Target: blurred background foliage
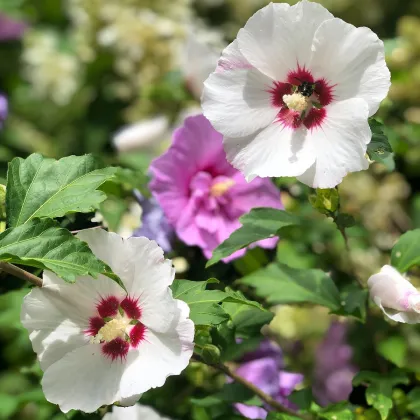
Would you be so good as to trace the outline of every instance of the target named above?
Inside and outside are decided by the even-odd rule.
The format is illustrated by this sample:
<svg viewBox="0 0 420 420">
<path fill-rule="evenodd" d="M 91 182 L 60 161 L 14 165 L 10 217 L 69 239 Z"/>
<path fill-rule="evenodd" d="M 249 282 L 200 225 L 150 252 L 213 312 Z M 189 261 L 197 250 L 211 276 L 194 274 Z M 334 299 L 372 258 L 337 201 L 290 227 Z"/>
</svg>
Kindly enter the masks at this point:
<svg viewBox="0 0 420 420">
<path fill-rule="evenodd" d="M 135 187 L 147 195 L 147 168 L 151 159 L 166 148 L 170 140 L 170 127 L 178 125 L 184 116 L 199 106 L 200 76 L 201 56 L 189 44 L 191 36 L 199 42 L 206 58 L 213 57 L 214 64 L 223 47 L 235 37 L 238 30 L 255 11 L 267 4 L 266 0 L 0 0 L 0 92 L 8 98 L 9 114 L 0 133 L 0 183 L 4 183 L 8 160 L 35 152 L 56 158 L 72 154 L 94 153 L 110 164 L 118 164 L 134 170 L 124 175 L 120 186 L 103 186 L 111 196 L 102 206 L 102 213 L 112 230 L 135 229 L 141 222 L 127 212 L 132 204 L 131 191 Z M 420 225 L 420 1 L 413 0 L 322 0 L 322 4 L 335 15 L 357 26 L 369 26 L 384 40 L 387 61 L 392 73 L 392 87 L 378 114 L 385 126 L 394 150 L 396 170 L 374 163 L 368 171 L 348 175 L 340 188 L 342 210 L 355 217 L 357 224 L 349 232 L 353 260 L 360 278 L 365 279 L 389 260 L 389 251 L 401 233 Z M 180 277 L 195 280 L 216 277 L 229 284 L 262 268 L 273 258 L 296 268 L 320 268 L 330 272 L 336 282 L 345 288 L 351 279 L 344 245 L 332 222 L 315 212 L 308 201 L 309 188 L 292 180 L 277 179 L 286 209 L 309 218 L 308 225 L 286 229 L 276 251 L 250 250 L 246 256 L 229 265 L 219 264 L 204 272 L 205 261 L 199 250 L 177 243 L 170 255 L 176 263 Z M 18 281 L 0 276 L 0 419 L 44 419 L 85 418 L 71 413 L 65 416 L 44 400 L 39 384 L 41 373 L 34 359 L 29 340 L 19 321 L 20 304 L 27 291 Z M 410 369 L 414 385 L 420 381 L 420 328 L 415 326 L 396 326 L 384 321 L 381 315 L 369 319 L 370 337 L 363 336 L 361 324 L 356 320 L 365 317 L 356 310 L 348 336 L 353 355 L 352 363 L 359 368 L 386 372 L 396 366 Z M 276 316 L 265 333 L 282 345 L 287 368 L 305 374 L 305 385 L 311 384 L 317 374 L 314 355 L 333 318 L 324 308 L 309 306 L 295 307 L 281 305 L 272 307 Z M 184 377 L 171 378 L 164 388 L 152 391 L 142 399 L 172 418 L 202 420 L 213 418 L 204 408 L 191 402 L 191 397 L 200 398 L 220 388 L 226 380 L 201 364 L 192 363 Z M 111 139 L 122 126 L 164 115 L 168 129 L 161 132 L 155 146 L 133 151 L 118 150 Z M 401 418 L 419 418 L 418 387 L 403 385 L 394 391 Z M 363 390 L 358 387 L 351 394 L 350 401 L 357 406 L 357 418 L 380 419 L 376 410 L 368 409 Z M 11 39 L 3 35 L 2 25 L 11 20 L 24 23 L 23 35 Z M 63 224 L 78 229 L 93 225 L 89 217 L 64 218 Z M 420 271 L 411 273 L 414 284 L 420 286 Z M 254 290 L 244 288 L 251 296 Z"/>
</svg>

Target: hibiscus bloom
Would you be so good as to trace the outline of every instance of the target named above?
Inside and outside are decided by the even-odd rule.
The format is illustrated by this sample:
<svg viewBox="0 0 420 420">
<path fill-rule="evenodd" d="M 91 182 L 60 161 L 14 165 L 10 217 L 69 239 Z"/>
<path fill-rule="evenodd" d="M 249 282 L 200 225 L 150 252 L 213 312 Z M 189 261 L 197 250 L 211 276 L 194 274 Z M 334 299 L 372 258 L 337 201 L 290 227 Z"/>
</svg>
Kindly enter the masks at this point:
<svg viewBox="0 0 420 420">
<path fill-rule="evenodd" d="M 204 114 L 216 129 L 224 135 L 224 144 L 228 160 L 250 180 L 256 177 L 297 176 L 299 180 L 312 187 L 327 188 L 336 186 L 347 173 L 368 168 L 368 161 L 365 156 L 371 133 L 367 119 L 376 112 L 390 85 L 390 74 L 385 62 L 383 44 L 371 30 L 365 27 L 357 28 L 337 18 L 320 5 L 303 0 L 294 6 L 272 3 L 254 14 L 239 32 L 236 40 L 225 49 L 215 72 L 206 80 L 202 103 Z"/>
<path fill-rule="evenodd" d="M 346 339 L 348 327 L 347 324 L 340 322 L 333 322 L 330 327 L 325 337 L 318 347 L 315 354 L 315 361 L 314 384 L 312 389 L 318 403 L 323 406 L 339 402 L 348 399 L 352 391 L 352 380 L 358 370 L 356 366 L 352 363 L 353 353 L 352 347 L 348 344 Z"/>
<path fill-rule="evenodd" d="M 236 170 L 227 162 L 223 148 L 221 135 L 215 131 L 203 115 L 186 118 L 185 124 L 174 132 L 173 143 L 167 152 L 153 162 L 150 169 L 153 177 L 150 188 L 163 210 L 169 222 L 174 228 L 179 238 L 187 244 L 201 247 L 206 257 L 210 257 L 213 249 L 230 236 L 231 233 L 240 227 L 239 217 L 254 207 L 267 207 L 282 208 L 279 191 L 269 180 L 257 179 L 248 184 L 242 174 Z M 278 240 L 273 238 L 258 242 L 262 247 L 273 248 Z M 246 250 L 240 250 L 232 255 L 229 259 L 238 257 L 244 254 Z"/>
<path fill-rule="evenodd" d="M 368 286 L 372 300 L 379 306 L 386 316 L 395 321 L 410 324 L 420 323 L 420 293 L 415 287 L 392 266 L 385 265 L 380 272 L 371 276 L 368 281 Z"/>
<path fill-rule="evenodd" d="M 260 346 L 255 352 L 249 353 L 244 357 L 244 361 L 236 371 L 239 375 L 259 388 L 283 405 L 290 408 L 295 408 L 287 398 L 293 391 L 304 379 L 303 375 L 289 372 L 283 370 L 283 357 L 281 349 L 277 345 L 267 340 L 262 342 Z M 238 402 L 235 407 L 242 415 L 250 419 L 265 419 L 271 408 L 267 406 L 263 407 L 249 406 Z"/>
<path fill-rule="evenodd" d="M 133 405 L 135 406 L 127 407 L 118 407 L 114 406 L 111 413 L 107 413 L 103 418 L 103 420 L 170 420 L 166 417 L 163 417 L 152 408 L 150 407 L 138 404 Z"/>
<path fill-rule="evenodd" d="M 34 350 L 37 354 L 44 375 L 42 381 L 43 390 L 48 401 L 59 405 L 63 413 L 73 409 L 89 412 L 93 412 L 103 405 L 108 405 L 118 401 L 123 405 L 132 405 L 142 393 L 152 388 L 162 386 L 168 376 L 179 374 L 188 364 L 193 351 L 194 324 L 188 317 L 190 308 L 183 302 L 173 299 L 170 286 L 174 278 L 174 271 L 170 261 L 164 259 L 163 252 L 156 243 L 143 237 L 124 239 L 117 234 L 98 229 L 82 231 L 77 237 L 87 242 L 96 256 L 108 264 L 123 282 L 125 290 L 114 281 L 102 275 L 95 279 L 86 276 L 78 278 L 75 284 L 68 284 L 50 272 L 44 272 L 42 288 L 32 290 L 24 299 L 21 318 L 24 326 L 28 329 Z"/>
</svg>

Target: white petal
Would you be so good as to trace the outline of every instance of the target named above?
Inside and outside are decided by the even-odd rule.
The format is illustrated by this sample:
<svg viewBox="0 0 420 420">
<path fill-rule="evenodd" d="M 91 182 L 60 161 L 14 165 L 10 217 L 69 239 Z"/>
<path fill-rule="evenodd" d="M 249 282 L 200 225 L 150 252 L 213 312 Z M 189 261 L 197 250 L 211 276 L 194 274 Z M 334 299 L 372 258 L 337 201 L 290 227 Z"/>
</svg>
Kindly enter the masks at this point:
<svg viewBox="0 0 420 420">
<path fill-rule="evenodd" d="M 238 42 L 235 38 L 235 40 L 225 48 L 219 60 L 217 65 L 216 72 L 232 71 L 237 70 L 250 69 L 254 67 L 245 59 L 239 49 Z"/>
<path fill-rule="evenodd" d="M 388 308 L 384 308 L 379 298 L 375 298 L 374 301 L 380 308 L 386 316 L 395 321 L 403 323 L 412 324 L 420 323 L 420 314 L 415 312 L 410 312 L 400 311 Z"/>
<path fill-rule="evenodd" d="M 152 119 L 137 122 L 122 129 L 115 134 L 112 141 L 116 149 L 120 152 L 125 152 L 133 150 L 137 150 L 149 147 L 157 146 L 160 142 L 164 140 L 169 126 L 169 121 L 167 117 L 163 116 L 159 116 Z"/>
<path fill-rule="evenodd" d="M 165 260 L 163 251 L 156 242 L 143 237 L 132 237 L 125 240 L 118 235 L 98 229 L 79 232 L 78 237 L 88 243 L 94 254 L 108 264 L 121 279 L 129 295 L 135 298 L 139 298 L 139 303 L 142 310 L 142 322 L 147 326 L 161 332 L 169 328 L 176 311 L 176 305 L 169 288 L 173 281 L 175 273 L 170 260 Z"/>
<path fill-rule="evenodd" d="M 377 110 L 381 101 L 386 97 L 390 86 L 390 73 L 385 63 L 383 42 L 370 29 L 365 27 L 357 28 L 339 19 L 335 18 L 324 22 L 316 32 L 313 46 L 314 50 L 311 62 L 311 69 L 317 77 L 325 78 L 331 85 L 335 85 L 334 90 L 334 98 L 339 101 L 354 97 L 363 98 L 369 105 L 369 116 L 373 115 Z"/>
<path fill-rule="evenodd" d="M 79 410 L 90 413 L 96 410 L 103 405 L 109 405 L 120 399 L 119 391 L 121 378 L 126 363 L 117 360 L 112 362 L 101 354 L 101 350 L 100 345 L 90 344 L 73 351 L 52 365 L 46 370 L 41 383 L 47 400 L 52 403 L 58 404 L 63 412 L 67 412 L 72 409 Z"/>
<path fill-rule="evenodd" d="M 157 412 L 153 408 L 143 405 L 137 404 L 133 406 L 125 408 L 121 407 L 114 406 L 112 412 L 113 413 L 107 413 L 103 418 L 103 420 L 163 420 L 167 419 L 163 417 Z"/>
<path fill-rule="evenodd" d="M 57 298 L 57 294 L 50 290 L 40 289 L 34 289 L 23 299 L 21 319 L 23 326 L 28 329 L 33 348 L 37 354 L 42 369 L 44 370 L 69 352 L 86 344 L 87 340 L 83 333 L 83 325 L 87 322 L 84 318 L 80 316 L 78 311 L 67 312 Z"/>
<path fill-rule="evenodd" d="M 167 377 L 171 375 L 178 375 L 185 369 L 188 364 L 193 352 L 194 325 L 191 320 L 186 318 L 189 313 L 188 305 L 181 301 L 177 301 L 178 309 L 178 313 L 172 324 L 172 328 L 165 333 L 156 333 L 150 330 L 146 331 L 145 340 L 140 343 L 137 351 L 130 351 L 127 357 L 127 366 L 130 366 L 124 373 L 121 383 L 121 396 L 124 398 L 141 393 L 153 388 L 162 386 L 165 382 Z"/>
<path fill-rule="evenodd" d="M 204 42 L 197 38 L 196 34 L 190 34 L 187 39 L 185 49 L 181 63 L 181 70 L 186 80 L 187 85 L 196 98 L 200 98 L 204 86 L 204 82 L 215 69 L 221 52 L 217 52 Z"/>
<path fill-rule="evenodd" d="M 368 285 L 371 297 L 375 302 L 379 299 L 379 301 L 383 306 L 399 311 L 408 310 L 403 304 L 403 299 L 407 297 L 408 294 L 413 293 L 417 293 L 417 289 L 394 268 L 387 265 L 382 268 L 380 272 L 371 276 L 368 281 Z"/>
<path fill-rule="evenodd" d="M 280 123 L 273 123 L 266 128 L 255 135 L 241 138 L 224 138 L 224 145 L 227 157 L 234 167 L 240 170 L 245 176 L 248 182 L 258 176 L 263 177 L 296 176 L 302 174 L 305 170 L 311 166 L 314 161 L 314 152 L 312 145 L 307 136 L 307 130 L 303 128 L 296 130 L 283 127 Z"/>
<path fill-rule="evenodd" d="M 76 284 L 68 284 L 51 272 L 45 271 L 43 276 L 44 286 L 39 289 L 33 289 L 25 298 L 22 306 L 21 317 L 22 324 L 28 329 L 34 350 L 38 355 L 43 370 L 71 351 L 85 344 L 87 340 L 83 332 L 89 327 L 89 318 L 96 315 L 96 305 L 102 297 L 110 296 L 125 297 L 125 292 L 116 282 L 104 276 L 99 276 L 97 280 L 90 277 L 78 277 Z"/>
<path fill-rule="evenodd" d="M 316 163 L 301 176 L 297 178 L 302 182 L 314 188 L 333 188 L 341 182 L 344 176 L 350 172 L 360 171 L 368 168 L 368 162 L 365 156 L 367 145 L 371 138 L 371 132 L 367 121 L 368 113 L 367 103 L 361 99 L 357 98 L 335 103 L 326 107 L 327 114 L 321 126 L 313 129 L 310 134 L 312 143 L 316 156 Z"/>
<path fill-rule="evenodd" d="M 239 31 L 238 35 L 239 49 L 247 60 L 266 75 L 278 81 L 285 81 L 289 71 L 296 70 L 298 63 L 302 68 L 309 63 L 311 48 L 315 32 L 322 22 L 333 17 L 325 8 L 316 3 L 302 1 L 290 8 L 287 4 L 271 4 L 257 12 L 249 19 L 244 28 Z"/>
<path fill-rule="evenodd" d="M 271 105 L 271 94 L 269 91 L 273 84 L 272 80 L 267 77 L 255 69 L 244 69 L 235 71 L 215 72 L 206 80 L 203 94 L 202 103 L 203 113 L 216 130 L 227 136 L 240 137 L 251 134 L 258 130 L 270 124 L 274 119 L 277 114 L 278 110 Z"/>
</svg>

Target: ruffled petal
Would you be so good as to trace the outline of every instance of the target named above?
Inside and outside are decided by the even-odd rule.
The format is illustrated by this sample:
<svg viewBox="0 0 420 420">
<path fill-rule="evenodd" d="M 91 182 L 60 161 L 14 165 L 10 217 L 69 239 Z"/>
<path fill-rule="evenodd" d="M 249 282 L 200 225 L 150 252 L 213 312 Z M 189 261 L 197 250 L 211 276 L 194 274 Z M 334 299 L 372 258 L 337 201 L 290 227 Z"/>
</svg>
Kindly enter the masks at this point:
<svg viewBox="0 0 420 420">
<path fill-rule="evenodd" d="M 326 9 L 317 3 L 302 1 L 292 7 L 286 4 L 278 4 L 272 3 L 254 14 L 248 21 L 243 29 L 239 30 L 238 37 L 239 49 L 247 61 L 260 71 L 277 81 L 284 81 L 290 71 L 295 70 L 298 65 L 305 67 L 309 61 L 314 34 L 323 21 L 334 18 Z"/>
<path fill-rule="evenodd" d="M 215 129 L 226 136 L 235 137 L 241 137 L 251 134 L 268 125 L 275 119 L 278 109 L 272 106 L 270 89 L 274 81 L 254 68 L 234 71 L 215 72 L 206 80 L 203 94 L 202 103 L 203 113 L 210 121 Z"/>
<path fill-rule="evenodd" d="M 224 138 L 224 144 L 227 157 L 234 167 L 240 170 L 248 181 L 253 180 L 256 176 L 265 177 L 294 176 L 300 175 L 310 167 L 315 162 L 314 148 L 305 128 L 301 128 L 296 130 L 284 127 L 279 123 L 274 123 L 269 126 L 255 135 L 239 138 Z"/>
<path fill-rule="evenodd" d="M 368 107 L 366 102 L 361 99 L 355 98 L 331 104 L 326 107 L 326 116 L 320 127 L 312 129 L 310 133 L 311 140 L 314 150 L 316 161 L 305 173 L 298 177 L 300 181 L 314 188 L 332 188 L 339 184 L 347 173 L 368 169 L 369 164 L 365 156 L 367 147 L 371 137 L 371 132 L 367 121 L 368 115 Z"/>
<path fill-rule="evenodd" d="M 364 99 L 368 103 L 369 109 L 369 116 L 373 115 L 377 110 L 381 101 L 386 97 L 390 86 L 390 73 L 385 63 L 383 43 L 374 32 L 365 27 L 357 28 L 339 19 L 335 18 L 324 22 L 316 32 L 313 48 L 313 53 L 310 66 L 316 77 L 326 79 L 330 85 L 334 85 L 333 91 L 334 99 L 340 101 L 355 97 Z"/>
<path fill-rule="evenodd" d="M 111 361 L 102 355 L 100 344 L 90 344 L 74 350 L 50 366 L 45 372 L 41 383 L 46 399 L 53 404 L 58 404 L 63 412 L 67 412 L 72 409 L 90 413 L 95 411 L 103 405 L 110 405 L 120 399 L 119 392 L 121 378 L 126 364 L 118 360 Z"/>
<path fill-rule="evenodd" d="M 164 334 L 151 331 L 150 329 L 146 331 L 145 339 L 140 343 L 138 349 L 134 351 L 130 351 L 127 356 L 127 365 L 129 368 L 125 371 L 121 381 L 121 396 L 124 398 L 142 393 L 152 388 L 159 387 L 165 383 L 167 377 L 171 375 L 178 375 L 185 369 L 188 364 L 193 352 L 194 326 L 193 322 L 187 318 L 189 314 L 189 308 L 187 304 L 181 301 L 176 300 L 178 312 L 172 323 L 171 328 Z"/>
</svg>

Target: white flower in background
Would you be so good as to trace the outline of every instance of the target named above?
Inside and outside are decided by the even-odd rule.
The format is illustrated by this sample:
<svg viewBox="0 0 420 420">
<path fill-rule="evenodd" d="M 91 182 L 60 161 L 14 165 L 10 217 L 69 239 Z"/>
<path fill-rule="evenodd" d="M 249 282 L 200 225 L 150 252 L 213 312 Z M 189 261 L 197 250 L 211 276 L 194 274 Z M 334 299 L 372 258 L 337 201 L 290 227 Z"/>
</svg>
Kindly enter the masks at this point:
<svg viewBox="0 0 420 420">
<path fill-rule="evenodd" d="M 366 169 L 368 164 L 365 154 L 372 135 L 366 119 L 376 112 L 390 85 L 390 74 L 384 59 L 383 42 L 368 28 L 357 28 L 337 18 L 320 5 L 305 0 L 291 7 L 286 4 L 271 4 L 257 12 L 238 33 L 237 39 L 225 49 L 216 70 L 205 82 L 202 104 L 204 113 L 216 129 L 224 135 L 224 142 L 228 160 L 246 175 L 248 182 L 257 176 L 297 176 L 299 180 L 312 187 L 327 188 L 336 186 L 348 172 Z"/>
<path fill-rule="evenodd" d="M 420 294 L 418 290 L 394 268 L 386 264 L 380 272 L 370 277 L 368 283 L 371 298 L 382 310 L 389 318 L 395 321 L 412 324 L 420 322 Z"/>
<path fill-rule="evenodd" d="M 122 407 L 118 407 L 114 406 L 111 413 L 107 413 L 103 418 L 103 420 L 170 420 L 166 417 L 163 417 L 152 408 L 144 405 L 137 404 L 128 408 Z"/>
<path fill-rule="evenodd" d="M 163 116 L 159 116 L 154 118 L 138 122 L 123 128 L 115 134 L 112 140 L 114 147 L 120 152 L 126 152 L 134 150 L 140 150 L 148 148 L 153 148 L 159 145 L 168 135 L 169 138 L 169 121 L 167 117 Z"/>
<path fill-rule="evenodd" d="M 203 31 L 196 28 L 192 28 L 189 34 L 182 54 L 180 66 L 188 88 L 197 99 L 200 99 L 204 86 L 204 82 L 215 69 L 219 58 L 222 47 L 219 49 L 211 45 L 214 44 L 222 44 L 221 40 L 216 40 L 216 35 L 211 36 L 212 33 Z"/>
<path fill-rule="evenodd" d="M 122 216 L 119 223 L 116 233 L 122 237 L 122 238 L 126 239 L 132 236 L 135 230 L 141 226 L 142 208 L 137 201 L 132 201 L 129 205 L 128 209 Z M 103 228 L 109 228 L 108 223 L 101 212 L 96 211 L 94 216 L 91 220 L 91 222 L 100 224 Z M 110 209 L 107 210 L 110 211 Z"/>
<path fill-rule="evenodd" d="M 29 29 L 24 36 L 24 49 L 22 57 L 24 65 L 23 72 L 26 79 L 32 84 L 33 92 L 41 98 L 49 98 L 59 105 L 65 105 L 69 103 L 79 88 L 83 72 L 83 68 L 76 55 L 61 49 L 60 45 L 62 41 L 54 32 Z"/>
<path fill-rule="evenodd" d="M 174 278 L 174 270 L 170 261 L 164 259 L 163 252 L 155 242 L 140 236 L 126 240 L 115 234 L 99 229 L 85 230 L 78 234 L 79 239 L 87 242 L 96 256 L 108 264 L 124 283 L 125 290 L 112 280 L 102 275 L 97 279 L 89 277 L 79 277 L 75 284 L 68 284 L 50 272 L 44 272 L 42 288 L 32 290 L 24 299 L 21 317 L 23 325 L 28 329 L 34 350 L 37 354 L 43 372 L 42 387 L 48 401 L 59 405 L 63 413 L 73 409 L 89 412 L 118 401 L 123 405 L 133 405 L 141 394 L 149 389 L 162 386 L 168 376 L 180 374 L 189 363 L 193 350 L 194 324 L 188 317 L 189 313 L 188 305 L 181 301 L 173 299 L 170 287 Z"/>
</svg>

